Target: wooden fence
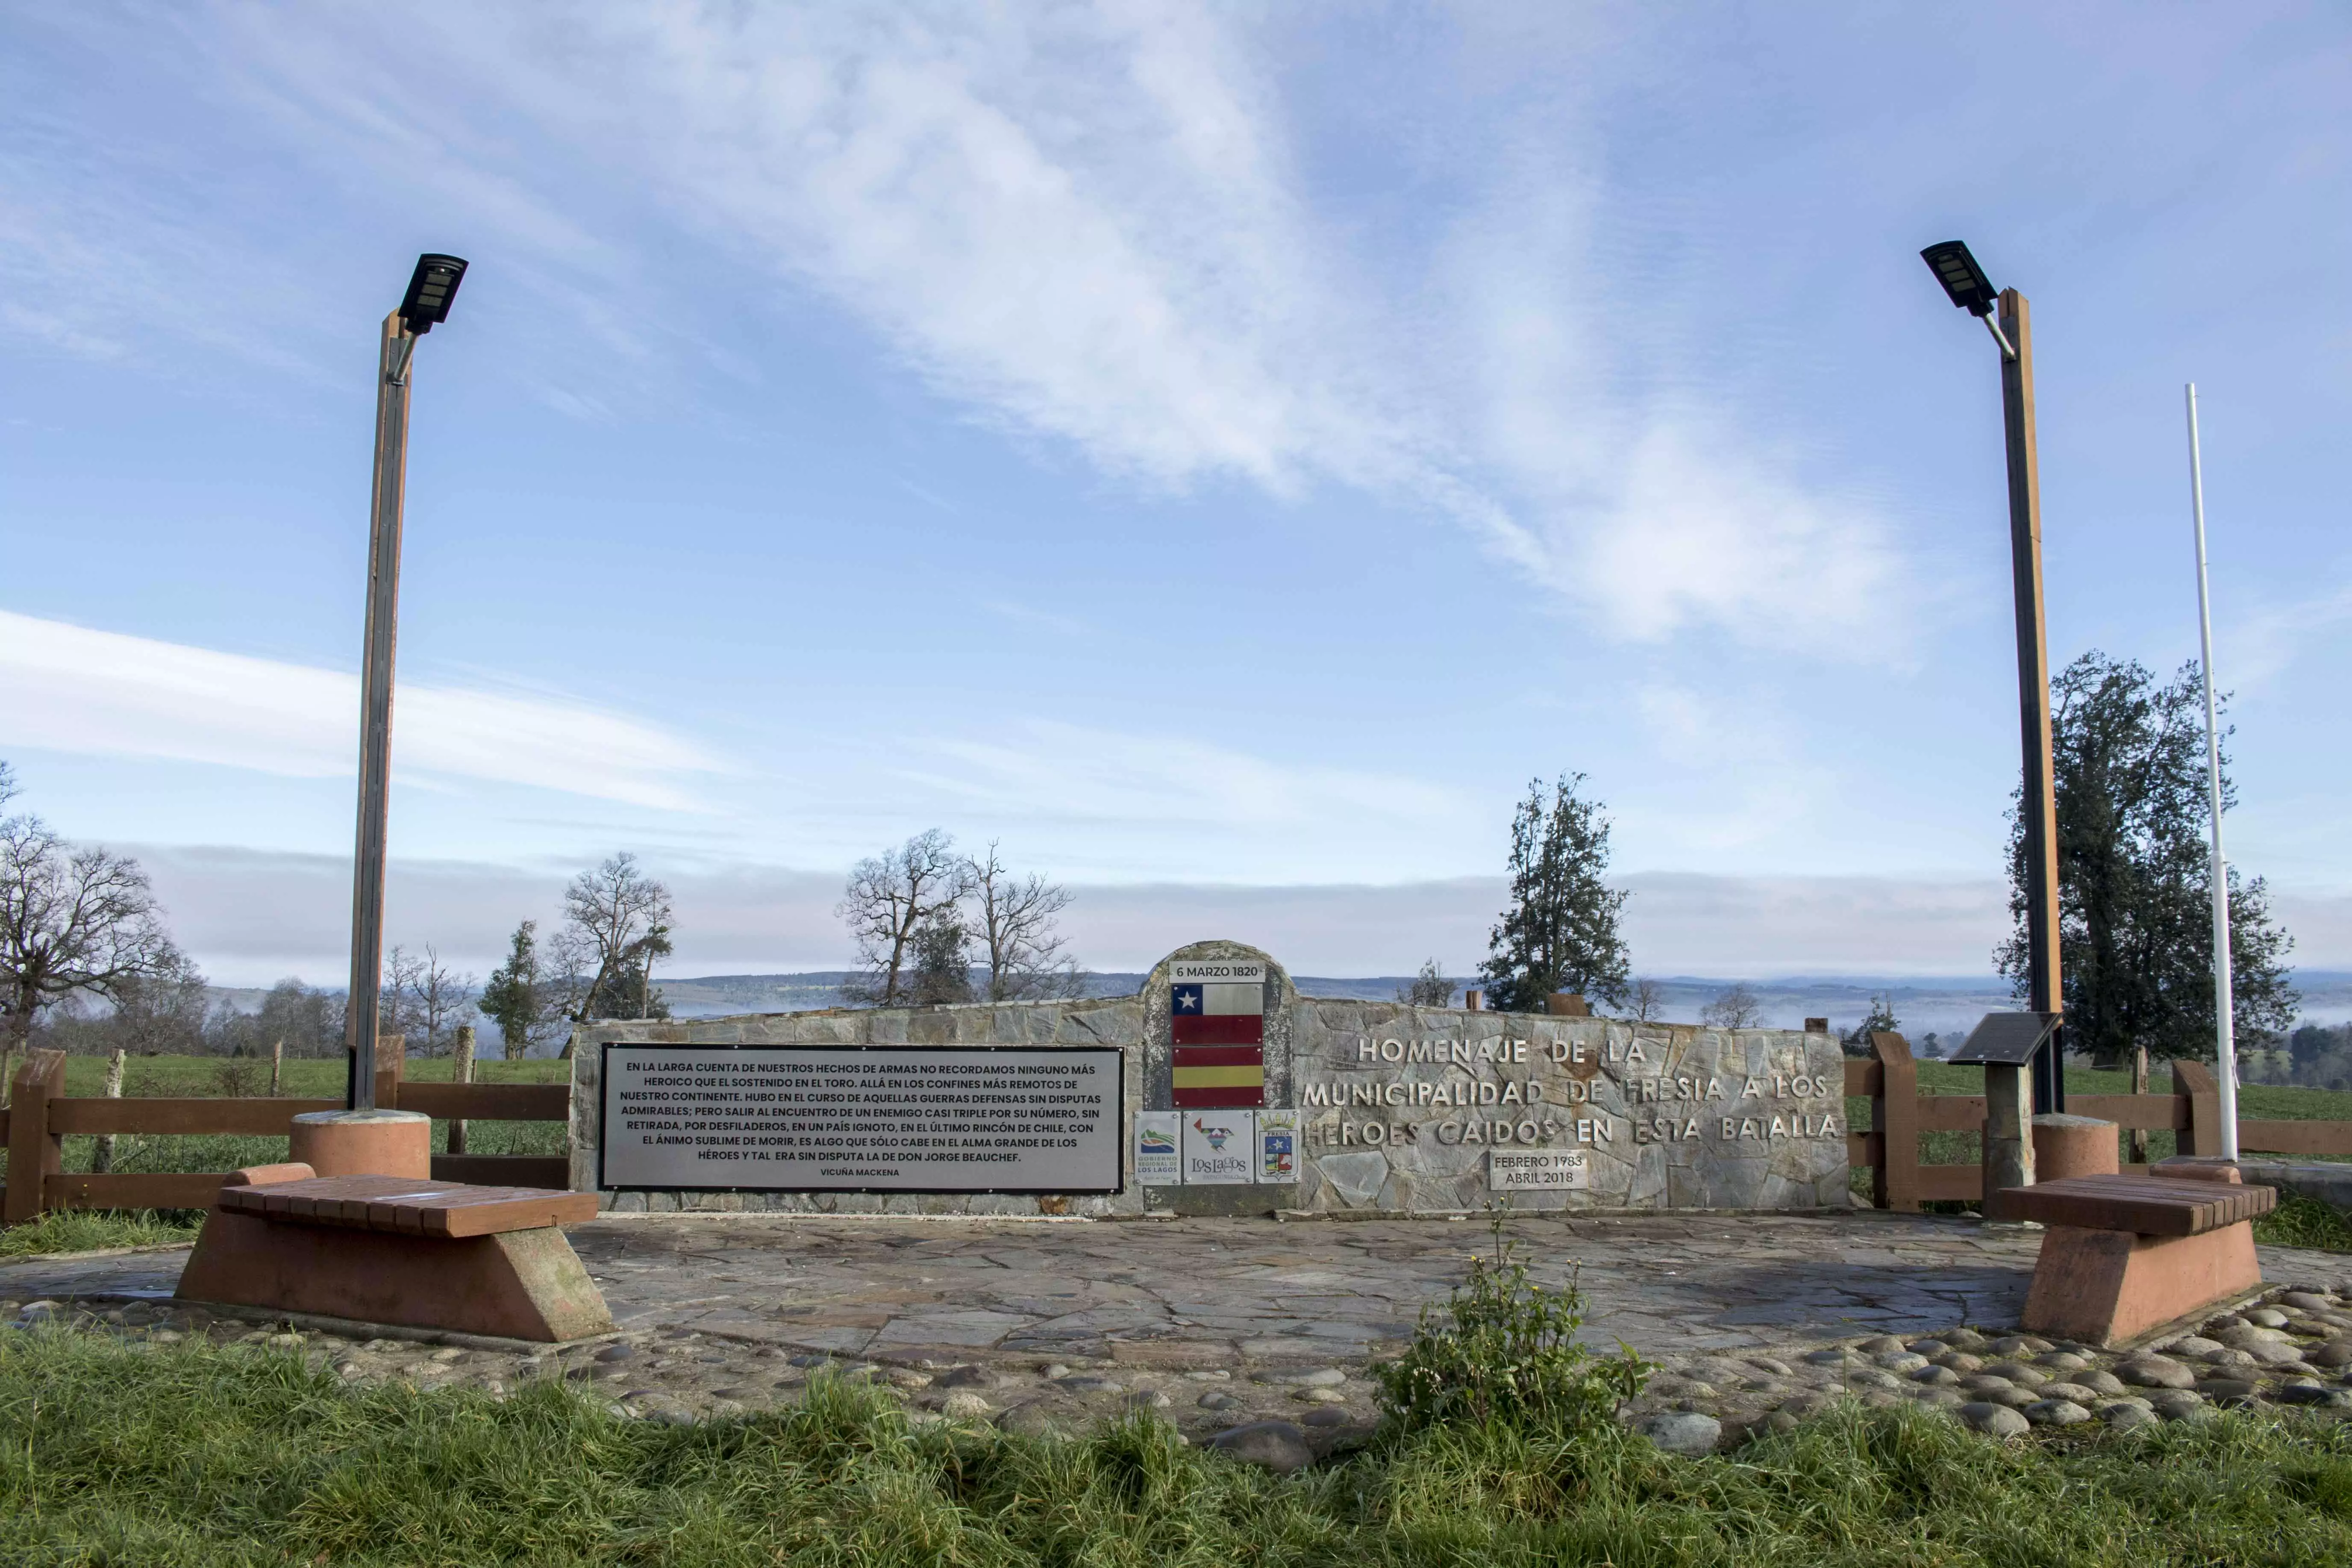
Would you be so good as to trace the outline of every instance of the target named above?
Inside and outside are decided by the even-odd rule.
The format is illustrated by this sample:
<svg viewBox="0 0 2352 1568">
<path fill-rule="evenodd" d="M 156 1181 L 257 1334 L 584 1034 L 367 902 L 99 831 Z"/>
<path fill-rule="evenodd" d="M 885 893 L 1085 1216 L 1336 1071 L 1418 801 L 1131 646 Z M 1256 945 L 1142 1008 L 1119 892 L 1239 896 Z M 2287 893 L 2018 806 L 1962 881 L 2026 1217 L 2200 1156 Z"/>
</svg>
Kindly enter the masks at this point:
<svg viewBox="0 0 2352 1568">
<path fill-rule="evenodd" d="M 1845 1062 L 1845 1092 L 1872 1101 L 1872 1131 L 1848 1134 L 1850 1165 L 1873 1172 L 1873 1203 L 1878 1208 L 1916 1211 L 1924 1200 L 1982 1201 L 1984 1183 L 1981 1163 L 1925 1164 L 1920 1160 L 1920 1134 L 1934 1131 L 1982 1132 L 1987 1109 L 1983 1095 L 1919 1094 L 1916 1063 L 1902 1036 L 1881 1032 L 1874 1036 L 1874 1058 Z M 2192 1061 L 2173 1062 L 2174 1088 L 2172 1094 L 2067 1095 L 2068 1113 L 2114 1121 L 2123 1130 L 2173 1131 L 2179 1154 L 2219 1153 L 2221 1114 L 2212 1070 Z M 2352 1121 L 2239 1119 L 2239 1148 L 2248 1153 L 2352 1155 Z M 2147 1169 L 2126 1163 L 2126 1171 Z"/>
<path fill-rule="evenodd" d="M 68 1173 L 63 1171 L 63 1138 L 71 1134 L 287 1135 L 294 1115 L 342 1109 L 342 1100 L 283 1098 L 110 1098 L 65 1095 L 65 1054 L 36 1050 L 17 1071 L 11 1107 L 0 1110 L 0 1136 L 9 1152 L 7 1184 L 0 1190 L 0 1220 L 12 1225 L 35 1219 L 44 1209 L 208 1208 L 226 1173 Z M 448 1121 L 569 1121 L 571 1086 L 406 1082 L 395 1050 L 377 1073 L 377 1104 Z M 436 1154 L 431 1173 L 435 1180 L 559 1188 L 570 1186 L 569 1160 L 560 1156 Z"/>
</svg>

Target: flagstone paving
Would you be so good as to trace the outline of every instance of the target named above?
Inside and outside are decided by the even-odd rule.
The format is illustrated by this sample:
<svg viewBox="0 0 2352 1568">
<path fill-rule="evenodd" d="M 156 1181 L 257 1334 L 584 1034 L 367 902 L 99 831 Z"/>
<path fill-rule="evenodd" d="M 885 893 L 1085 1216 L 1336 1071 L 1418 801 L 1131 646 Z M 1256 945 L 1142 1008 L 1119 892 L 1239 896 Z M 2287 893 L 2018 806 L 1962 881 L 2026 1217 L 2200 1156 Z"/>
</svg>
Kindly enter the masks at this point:
<svg viewBox="0 0 2352 1568">
<path fill-rule="evenodd" d="M 562 1375 L 593 1384 L 635 1414 L 677 1420 L 791 1400 L 820 1366 L 888 1383 L 923 1414 L 1062 1426 L 1145 1405 L 1199 1432 L 1278 1415 L 1335 1440 L 1372 1419 L 1368 1364 L 1402 1346 L 1424 1306 L 1441 1302 L 1492 1239 L 1478 1222 L 1225 1219 L 1118 1222 L 723 1215 L 600 1218 L 570 1232 L 622 1331 L 604 1343 L 530 1352 L 319 1334 L 278 1336 L 353 1380 L 387 1377 L 507 1389 L 530 1375 Z M 1504 1230 L 1544 1284 L 1579 1283 L 1588 1309 L 1584 1337 L 1603 1349 L 1622 1342 L 1666 1368 L 1637 1411 L 1709 1411 L 1735 1428 L 1840 1395 L 1961 1405 L 1950 1383 L 1985 1381 L 1952 1340 L 1998 1337 L 2022 1308 L 2039 1236 L 1965 1218 L 1841 1214 L 1515 1218 Z M 273 1330 L 166 1303 L 184 1249 L 0 1264 L 0 1319 L 76 1321 L 146 1338 L 271 1339 Z M 2263 1247 L 2265 1278 L 2338 1301 L 2352 1300 L 2352 1258 Z M 2012 1360 L 2068 1353 L 1998 1339 Z M 2290 1373 L 2334 1379 L 2322 1363 L 2267 1375 L 2283 1389 Z M 2296 1333 L 2331 1335 L 2324 1313 Z M 1963 1369 L 1939 1378 L 1922 1355 Z M 2352 1405 L 2352 1394 L 2328 1385 L 2319 1394 Z"/>
</svg>

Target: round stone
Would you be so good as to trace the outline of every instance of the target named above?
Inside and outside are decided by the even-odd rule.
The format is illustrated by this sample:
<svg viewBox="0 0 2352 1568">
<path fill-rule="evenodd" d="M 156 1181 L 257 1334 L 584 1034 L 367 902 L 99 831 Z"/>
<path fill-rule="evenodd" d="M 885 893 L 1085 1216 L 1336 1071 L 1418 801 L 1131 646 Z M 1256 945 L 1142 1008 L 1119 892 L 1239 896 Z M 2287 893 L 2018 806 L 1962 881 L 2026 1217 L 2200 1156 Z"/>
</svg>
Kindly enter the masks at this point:
<svg viewBox="0 0 2352 1568">
<path fill-rule="evenodd" d="M 628 1361 L 636 1358 L 640 1352 L 635 1346 L 625 1343 L 615 1343 L 607 1346 L 594 1353 L 594 1359 L 601 1363 L 612 1363 Z"/>
<path fill-rule="evenodd" d="M 1864 1388 L 1884 1389 L 1901 1386 L 1903 1380 L 1887 1372 L 1873 1367 L 1857 1367 L 1848 1373 L 1846 1380 L 1849 1384 Z"/>
<path fill-rule="evenodd" d="M 2012 1408 L 2022 1408 L 2037 1402 L 2040 1396 L 2038 1391 L 2016 1387 L 1979 1394 L 1981 1402 L 1998 1404 Z"/>
<path fill-rule="evenodd" d="M 1955 1388 L 1928 1386 L 1916 1388 L 1913 1397 L 1915 1403 L 1930 1407 L 1956 1407 L 1966 1402 L 1966 1396 Z"/>
<path fill-rule="evenodd" d="M 2151 1407 L 2137 1403 L 2116 1402 L 2102 1405 L 2096 1412 L 2097 1416 L 2110 1428 L 2119 1431 L 2127 1431 L 2155 1424 L 2159 1419 Z"/>
<path fill-rule="evenodd" d="M 2241 1404 L 2252 1398 L 2257 1391 L 2257 1384 L 2248 1380 L 2226 1378 L 2208 1378 L 2198 1383 L 2195 1391 L 2210 1401 L 2223 1404 Z"/>
<path fill-rule="evenodd" d="M 887 1373 L 887 1379 L 893 1385 L 905 1389 L 919 1389 L 929 1386 L 933 1381 L 931 1374 L 910 1368 L 893 1368 Z"/>
<path fill-rule="evenodd" d="M 1932 1360 L 1949 1352 L 1952 1348 L 1943 1341 L 1930 1338 L 1909 1342 L 1905 1348 L 1912 1352 Z"/>
<path fill-rule="evenodd" d="M 1126 1395 L 1121 1402 L 1123 1406 L 1129 1409 L 1162 1409 L 1170 1407 L 1173 1403 L 1170 1395 L 1159 1390 L 1143 1390 Z"/>
<path fill-rule="evenodd" d="M 2067 1399 L 2043 1399 L 2028 1405 L 2022 1413 L 2030 1423 L 2040 1426 L 2067 1426 L 2089 1421 L 2090 1412 L 2078 1404 Z"/>
<path fill-rule="evenodd" d="M 1220 1411 L 1238 1407 L 1243 1402 L 1233 1394 L 1219 1391 L 1213 1391 L 1201 1396 L 1196 1403 L 1202 1408 L 1213 1411 Z"/>
<path fill-rule="evenodd" d="M 2352 1339 L 2336 1339 L 2303 1352 L 2303 1359 L 2315 1365 L 2334 1369 L 2352 1366 Z"/>
<path fill-rule="evenodd" d="M 1854 1348 L 1864 1354 L 1874 1356 L 1902 1352 L 1906 1348 L 1903 1341 L 1898 1337 L 1892 1335 L 1881 1335 L 1861 1341 Z"/>
<path fill-rule="evenodd" d="M 2047 1384 L 2035 1391 L 2045 1400 L 2063 1400 L 2088 1407 L 2098 1402 L 2099 1392 L 2073 1381 Z"/>
<path fill-rule="evenodd" d="M 1785 1433 L 1794 1431 L 1799 1424 L 1797 1416 L 1784 1410 L 1772 1412 L 1764 1417 L 1760 1425 L 1773 1433 Z"/>
<path fill-rule="evenodd" d="M 1907 1374 L 1929 1364 L 1926 1357 L 1907 1351 L 1881 1353 L 1873 1357 L 1874 1364 L 1884 1370 L 1900 1374 Z"/>
<path fill-rule="evenodd" d="M 2116 1395 L 2125 1394 L 2126 1385 L 2110 1371 L 2096 1368 L 2075 1373 L 2070 1381 L 2102 1395 Z"/>
<path fill-rule="evenodd" d="M 1338 1368 L 1324 1368 L 1291 1377 L 1288 1381 L 1298 1386 L 1310 1387 L 1329 1387 L 1343 1384 L 1346 1380 L 1346 1373 Z"/>
<path fill-rule="evenodd" d="M 1855 1358 L 1843 1347 L 1832 1347 L 1808 1352 L 1803 1359 L 1810 1363 L 1824 1366 L 1834 1366 Z"/>
<path fill-rule="evenodd" d="M 2200 1335 L 2189 1335 L 2172 1342 L 2164 1348 L 2166 1353 L 2176 1356 L 2199 1359 L 2219 1352 L 2225 1348 L 2221 1342 Z"/>
<path fill-rule="evenodd" d="M 2279 1300 L 2284 1305 L 2315 1311 L 2328 1309 L 2334 1305 L 2333 1301 L 2326 1296 L 2312 1291 L 2297 1289 L 2285 1292 Z"/>
<path fill-rule="evenodd" d="M 2022 1435 L 2030 1429 L 2030 1423 L 2022 1415 L 2003 1405 L 1982 1402 L 1961 1405 L 1958 1409 L 1958 1417 L 1972 1429 L 1996 1437 L 2010 1437 Z"/>
<path fill-rule="evenodd" d="M 2074 1373 L 2084 1370 L 2093 1364 L 2090 1358 L 2073 1352 L 2058 1351 L 2038 1357 L 2035 1364 L 2053 1373 Z"/>
<path fill-rule="evenodd" d="M 2037 1368 L 2014 1362 L 1995 1363 L 1984 1369 L 1987 1374 L 2002 1377 L 2013 1384 L 2024 1386 L 2037 1385 L 2051 1380 L 2049 1374 Z"/>
<path fill-rule="evenodd" d="M 2270 1397 L 2277 1403 L 2303 1405 L 2339 1407 L 2352 1405 L 2352 1393 L 2342 1389 L 2331 1389 L 2314 1384 L 2289 1384 L 2272 1390 Z"/>
<path fill-rule="evenodd" d="M 1208 1445 L 1240 1461 L 1281 1473 L 1289 1473 L 1313 1464 L 1313 1454 L 1300 1427 L 1287 1422 L 1268 1421 L 1234 1427 L 1210 1439 Z"/>
<path fill-rule="evenodd" d="M 1988 1344 L 1985 1336 L 1971 1330 L 1962 1328 L 1944 1332 L 1938 1336 L 1948 1346 L 1956 1351 L 1974 1352 L 1982 1350 Z"/>
<path fill-rule="evenodd" d="M 2248 1352 L 2233 1347 L 2228 1347 L 2205 1359 L 2206 1364 L 2219 1373 L 2234 1375 L 2250 1373 L 2263 1363 Z"/>
<path fill-rule="evenodd" d="M 1328 1405 L 1345 1404 L 1346 1394 L 1340 1389 L 1323 1387 L 1294 1389 L 1292 1397 L 1297 1400 L 1308 1403 Z"/>
<path fill-rule="evenodd" d="M 1915 1369 L 1908 1374 L 1914 1383 L 1931 1387 L 1948 1387 L 1960 1383 L 1959 1374 L 1948 1368 L 1930 1364 Z"/>
<path fill-rule="evenodd" d="M 1990 1373 L 1979 1373 L 1962 1378 L 1960 1385 L 1973 1392 L 1987 1394 L 2007 1391 L 2016 1386 L 2007 1378 Z"/>
<path fill-rule="evenodd" d="M 2285 1313 L 2273 1308 L 2263 1307 L 2245 1311 L 2241 1315 L 2251 1324 L 2275 1329 L 2285 1327 L 2289 1321 Z"/>
<path fill-rule="evenodd" d="M 2200 1327 L 2202 1332 L 2210 1335 L 2217 1335 L 2223 1331 L 2245 1325 L 2246 1320 L 2238 1314 L 2221 1314 L 2206 1321 Z"/>
<path fill-rule="evenodd" d="M 1336 1427 L 1346 1424 L 1349 1418 L 1343 1410 L 1328 1406 L 1315 1409 L 1305 1414 L 1301 1418 L 1301 1424 L 1307 1427 L 1324 1428 Z"/>
<path fill-rule="evenodd" d="M 948 1394 L 941 1407 L 942 1414 L 950 1419 L 966 1420 L 983 1418 L 991 1413 L 992 1405 L 982 1394 L 968 1389 L 959 1389 Z"/>
<path fill-rule="evenodd" d="M 1784 1362 L 1771 1357 L 1757 1357 L 1749 1359 L 1747 1365 L 1776 1377 L 1786 1377 L 1791 1375 L 1793 1370 Z"/>
<path fill-rule="evenodd" d="M 1723 1425 L 1714 1416 L 1696 1412 L 1659 1412 L 1639 1418 L 1634 1429 L 1658 1447 L 1669 1452 L 1696 1456 L 1711 1454 L 1721 1438 Z"/>
<path fill-rule="evenodd" d="M 1954 1350 L 1934 1358 L 1935 1363 L 1964 1376 L 1981 1371 L 1984 1363 L 1980 1358 L 1968 1352 Z"/>
</svg>

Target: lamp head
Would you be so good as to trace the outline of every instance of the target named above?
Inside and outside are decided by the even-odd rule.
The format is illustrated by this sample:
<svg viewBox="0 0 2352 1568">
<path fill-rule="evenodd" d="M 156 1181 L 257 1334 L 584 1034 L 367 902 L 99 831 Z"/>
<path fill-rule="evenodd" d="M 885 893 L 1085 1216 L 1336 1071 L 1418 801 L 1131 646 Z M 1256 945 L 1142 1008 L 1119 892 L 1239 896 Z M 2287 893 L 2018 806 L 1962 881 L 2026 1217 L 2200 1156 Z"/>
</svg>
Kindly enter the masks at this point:
<svg viewBox="0 0 2352 1568">
<path fill-rule="evenodd" d="M 1990 316 L 1999 294 L 1963 241 L 1954 240 L 1930 245 L 1920 253 L 1947 292 L 1953 304 L 1980 318 Z"/>
<path fill-rule="evenodd" d="M 448 255 L 427 253 L 419 258 L 398 311 L 405 330 L 419 336 L 446 319 L 451 303 L 468 265 L 465 259 Z"/>
</svg>

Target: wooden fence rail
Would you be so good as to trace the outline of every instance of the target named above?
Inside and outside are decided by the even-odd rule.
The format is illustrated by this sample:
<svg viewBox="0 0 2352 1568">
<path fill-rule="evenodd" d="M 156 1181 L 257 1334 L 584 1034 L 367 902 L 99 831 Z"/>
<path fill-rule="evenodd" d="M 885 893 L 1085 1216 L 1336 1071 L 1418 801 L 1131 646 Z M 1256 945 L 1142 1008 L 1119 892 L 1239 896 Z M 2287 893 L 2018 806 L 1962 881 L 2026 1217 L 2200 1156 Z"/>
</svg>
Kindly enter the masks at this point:
<svg viewBox="0 0 2352 1568">
<path fill-rule="evenodd" d="M 1845 1063 L 1845 1092 L 1872 1100 L 1872 1131 L 1848 1134 L 1849 1163 L 1873 1171 L 1873 1201 L 1875 1207 L 1916 1211 L 1924 1200 L 1982 1201 L 1984 1184 L 1981 1163 L 1922 1164 L 1918 1135 L 1932 1131 L 1981 1132 L 1987 1112 L 1984 1096 L 1918 1094 L 1916 1062 L 1903 1036 L 1881 1032 L 1874 1036 L 1873 1058 Z M 2221 1146 L 2219 1100 L 2212 1070 L 2197 1062 L 2175 1061 L 2172 1094 L 2068 1096 L 2069 1113 L 2113 1121 L 2125 1130 L 2173 1131 L 2180 1154 L 2218 1153 Z M 2352 1155 L 2352 1121 L 2239 1120 L 2239 1147 L 2247 1153 Z"/>
<path fill-rule="evenodd" d="M 341 1109 L 342 1100 L 276 1098 L 113 1098 L 66 1096 L 64 1053 L 36 1050 L 17 1071 L 11 1106 L 0 1110 L 0 1140 L 9 1151 L 7 1184 L 0 1189 L 0 1219 L 10 1225 L 30 1221 L 45 1210 L 65 1208 L 200 1208 L 209 1206 L 226 1173 L 68 1173 L 63 1171 L 63 1138 L 68 1135 L 146 1134 L 285 1136 L 297 1114 Z M 378 1075 L 377 1103 L 385 1108 L 418 1111 L 441 1121 L 569 1121 L 570 1085 L 406 1083 L 396 1048 Z M 435 1155 L 431 1173 L 436 1180 L 560 1188 L 570 1186 L 569 1161 L 561 1156 Z"/>
</svg>

